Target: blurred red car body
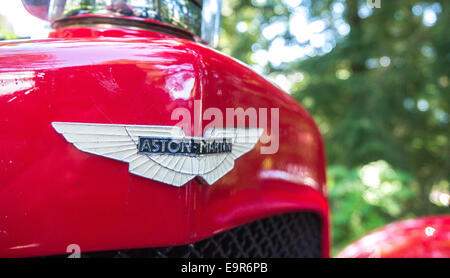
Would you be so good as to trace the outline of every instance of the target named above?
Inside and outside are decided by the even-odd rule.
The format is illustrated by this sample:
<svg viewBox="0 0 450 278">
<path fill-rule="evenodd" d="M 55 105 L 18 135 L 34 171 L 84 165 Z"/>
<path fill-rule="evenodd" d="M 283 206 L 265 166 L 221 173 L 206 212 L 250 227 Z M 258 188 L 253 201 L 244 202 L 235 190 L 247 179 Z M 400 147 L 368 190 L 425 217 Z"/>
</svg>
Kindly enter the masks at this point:
<svg viewBox="0 0 450 278">
<path fill-rule="evenodd" d="M 337 257 L 344 258 L 450 258 L 450 216 L 437 216 L 406 220 L 390 224 L 382 228 L 376 230 L 358 240 L 347 247 L 338 254 Z"/>
</svg>

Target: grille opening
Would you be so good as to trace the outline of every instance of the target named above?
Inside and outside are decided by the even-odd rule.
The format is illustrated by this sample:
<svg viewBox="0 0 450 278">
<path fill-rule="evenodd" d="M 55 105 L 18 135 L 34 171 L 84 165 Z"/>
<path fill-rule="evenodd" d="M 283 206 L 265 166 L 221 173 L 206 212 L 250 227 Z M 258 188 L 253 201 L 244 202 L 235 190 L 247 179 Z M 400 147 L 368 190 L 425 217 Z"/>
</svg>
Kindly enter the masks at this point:
<svg viewBox="0 0 450 278">
<path fill-rule="evenodd" d="M 321 239 L 322 233 L 321 228 L 321 217 L 315 213 L 303 211 L 283 214 L 261 219 L 234 228 L 198 242 L 181 246 L 133 249 L 85 253 L 81 253 L 81 258 L 102 258 L 106 257 L 125 258 L 238 258 L 312 258 L 321 257 Z"/>
</svg>

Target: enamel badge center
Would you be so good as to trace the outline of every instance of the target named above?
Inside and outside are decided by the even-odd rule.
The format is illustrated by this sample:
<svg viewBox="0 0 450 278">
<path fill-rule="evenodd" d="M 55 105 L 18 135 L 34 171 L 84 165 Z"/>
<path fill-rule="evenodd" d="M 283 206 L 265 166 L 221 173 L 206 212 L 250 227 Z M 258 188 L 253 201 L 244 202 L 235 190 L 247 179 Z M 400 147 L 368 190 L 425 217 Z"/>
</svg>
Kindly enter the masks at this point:
<svg viewBox="0 0 450 278">
<path fill-rule="evenodd" d="M 185 136 L 184 132 L 180 127 L 162 126 L 124 125 L 59 122 L 53 122 L 52 125 L 57 132 L 63 135 L 65 139 L 81 151 L 110 158 L 129 163 L 129 172 L 147 178 L 179 187 L 198 176 L 202 178 L 211 185 L 230 171 L 234 166 L 234 160 L 253 149 L 263 132 L 262 128 L 213 128 L 206 131 L 203 137 L 195 137 Z"/>
<path fill-rule="evenodd" d="M 232 151 L 232 143 L 226 140 L 228 139 L 223 137 L 222 142 L 215 140 L 211 142 L 207 142 L 206 140 L 197 140 L 191 139 L 187 141 L 180 140 L 176 140 L 169 138 L 141 137 L 140 136 L 138 147 L 139 153 L 158 154 L 178 154 L 193 155 L 197 156 L 203 154 L 207 154 L 228 153 Z"/>
</svg>

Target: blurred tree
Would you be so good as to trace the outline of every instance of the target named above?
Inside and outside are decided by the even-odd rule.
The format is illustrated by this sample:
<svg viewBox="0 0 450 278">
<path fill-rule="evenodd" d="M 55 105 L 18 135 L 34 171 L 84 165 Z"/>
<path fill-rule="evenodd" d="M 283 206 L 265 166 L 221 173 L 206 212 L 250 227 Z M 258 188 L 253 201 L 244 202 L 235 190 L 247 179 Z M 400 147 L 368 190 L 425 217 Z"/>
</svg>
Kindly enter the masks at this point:
<svg viewBox="0 0 450 278">
<path fill-rule="evenodd" d="M 14 39 L 18 37 L 14 34 L 12 27 L 9 23 L 6 18 L 1 15 L 0 16 L 0 40 L 3 40 Z"/>
<path fill-rule="evenodd" d="M 393 1 L 381 0 L 381 8 L 371 8 L 365 0 L 274 0 L 230 1 L 224 0 L 223 31 L 221 41 L 221 50 L 251 65 L 256 69 L 270 76 L 282 75 L 283 79 L 290 78 L 292 95 L 309 110 L 320 127 L 326 143 L 333 227 L 333 237 L 335 248 L 339 248 L 370 230 L 398 218 L 449 212 L 448 207 L 433 205 L 429 200 L 429 195 L 435 185 L 441 184 L 448 193 L 450 161 L 449 139 L 450 69 L 450 2 L 442 0 L 428 1 L 397 0 Z M 395 174 L 403 189 L 392 195 L 391 204 L 397 203 L 394 210 L 370 202 L 367 195 L 373 188 L 364 184 L 359 171 L 373 162 L 382 160 Z M 270 58 L 284 53 L 271 53 L 271 49 L 281 39 L 286 47 L 299 46 L 298 50 L 306 53 L 291 61 L 276 64 Z M 269 62 L 260 59 L 254 54 L 261 50 L 269 56 Z M 307 27 L 299 23 L 299 14 L 312 24 Z M 268 31 L 278 24 L 278 32 L 274 35 Z"/>
</svg>

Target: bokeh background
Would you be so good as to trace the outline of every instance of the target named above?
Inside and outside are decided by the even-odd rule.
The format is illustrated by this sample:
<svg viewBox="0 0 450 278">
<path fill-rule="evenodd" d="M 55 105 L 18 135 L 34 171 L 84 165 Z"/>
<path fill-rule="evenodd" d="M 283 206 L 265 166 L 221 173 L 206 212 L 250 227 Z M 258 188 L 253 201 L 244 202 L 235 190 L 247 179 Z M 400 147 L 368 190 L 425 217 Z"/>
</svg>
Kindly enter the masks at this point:
<svg viewBox="0 0 450 278">
<path fill-rule="evenodd" d="M 450 75 L 450 0 L 423 1 L 417 0 L 379 0 L 380 8 L 372 7 L 368 0 L 224 0 L 220 50 L 248 64 L 256 71 L 267 76 L 297 100 L 313 115 L 325 139 L 328 165 L 328 185 L 332 216 L 333 256 L 346 245 L 372 230 L 393 221 L 413 217 L 449 213 L 449 174 L 450 166 L 449 131 Z M 49 24 L 27 14 L 19 0 L 0 1 L 0 39 L 45 38 L 50 29 Z"/>
</svg>

